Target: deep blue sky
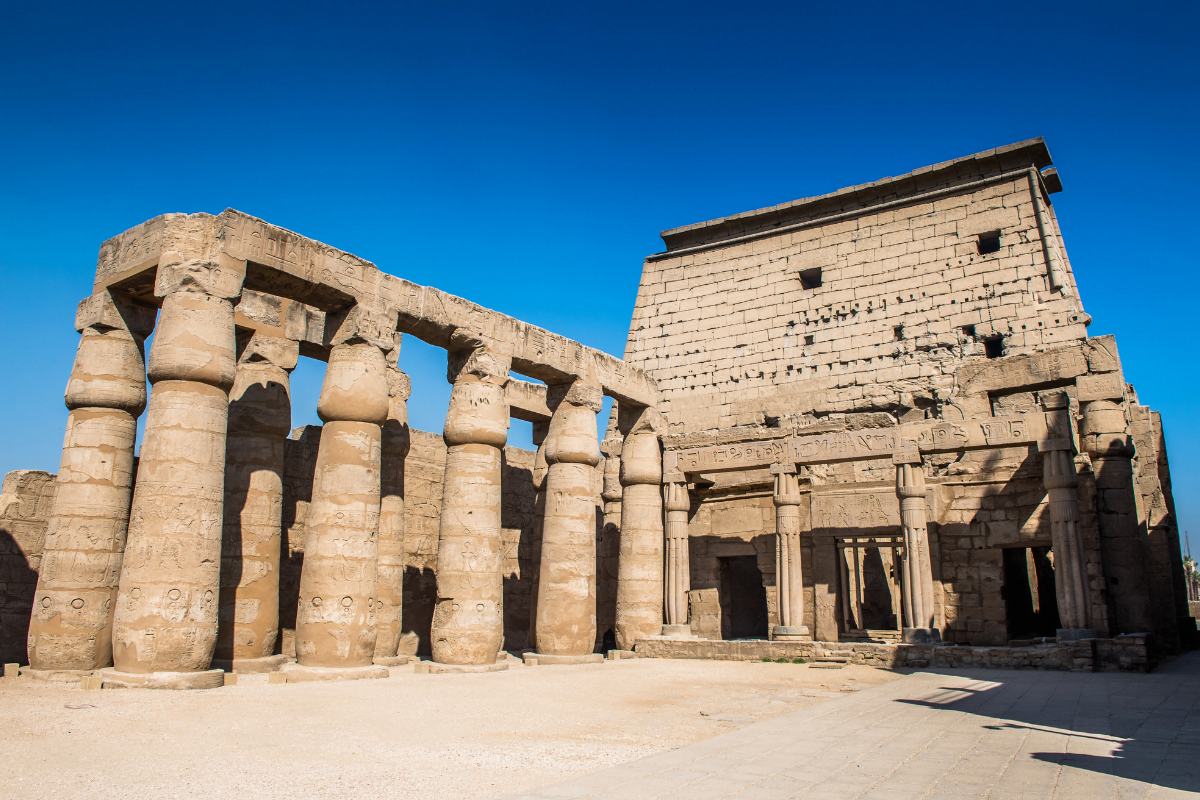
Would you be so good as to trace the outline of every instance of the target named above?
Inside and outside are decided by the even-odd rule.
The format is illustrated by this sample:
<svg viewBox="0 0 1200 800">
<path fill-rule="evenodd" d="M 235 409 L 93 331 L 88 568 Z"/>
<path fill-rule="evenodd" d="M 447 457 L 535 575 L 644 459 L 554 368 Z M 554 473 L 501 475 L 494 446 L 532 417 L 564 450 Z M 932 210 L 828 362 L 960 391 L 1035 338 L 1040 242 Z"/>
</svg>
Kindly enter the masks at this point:
<svg viewBox="0 0 1200 800">
<path fill-rule="evenodd" d="M 389 272 L 460 295 L 620 355 L 644 256 L 662 249 L 659 230 L 825 192 L 1039 135 L 1046 137 L 1066 187 L 1054 200 L 1094 335 L 1114 333 L 1141 401 L 1164 412 L 1182 529 L 1200 528 L 1200 408 L 1195 359 L 1198 13 L 1198 4 L 836 4 L 770 3 L 498 4 L 13 3 L 4 3 L 0 68 L 0 270 L 5 304 L 0 469 L 57 469 L 65 419 L 62 394 L 76 347 L 73 306 L 89 292 L 98 245 L 108 237 L 163 212 L 217 212 L 231 206 L 368 258 Z M 449 395 L 442 353 L 406 337 L 402 362 L 413 378 L 412 424 L 439 432 Z M 308 362 L 294 374 L 294 422 L 313 422 L 322 365 Z M 528 424 L 515 422 L 510 442 L 528 445 Z"/>
</svg>

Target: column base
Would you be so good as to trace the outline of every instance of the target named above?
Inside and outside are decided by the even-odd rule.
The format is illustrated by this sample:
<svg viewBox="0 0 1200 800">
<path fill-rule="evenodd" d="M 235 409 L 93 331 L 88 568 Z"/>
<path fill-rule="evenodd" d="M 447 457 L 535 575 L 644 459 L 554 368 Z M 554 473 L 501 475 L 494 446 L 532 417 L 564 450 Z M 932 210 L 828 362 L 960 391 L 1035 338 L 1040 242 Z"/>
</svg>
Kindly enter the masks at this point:
<svg viewBox="0 0 1200 800">
<path fill-rule="evenodd" d="M 428 665 L 425 670 L 420 670 L 432 674 L 465 674 L 486 673 L 507 671 L 510 663 L 506 660 L 498 663 L 478 665 L 466 665 L 444 664 L 436 662 L 421 662 L 421 666 Z"/>
<path fill-rule="evenodd" d="M 104 689 L 120 688 L 133 688 L 179 690 L 197 690 L 218 688 L 224 686 L 225 674 L 223 670 L 217 669 L 195 672 L 173 672 L 129 673 L 121 672 L 113 668 L 105 668 L 98 671 Z"/>
<path fill-rule="evenodd" d="M 81 678 L 93 676 L 97 670 L 55 669 L 36 669 L 29 667 L 22 667 L 19 675 L 40 681 L 67 684 L 79 684 Z"/>
<path fill-rule="evenodd" d="M 661 638 L 668 639 L 697 639 L 700 638 L 693 634 L 689 624 L 663 624 L 662 629 Z"/>
<path fill-rule="evenodd" d="M 775 625 L 772 631 L 772 641 L 812 641 L 813 637 L 808 626 L 789 626 Z"/>
<path fill-rule="evenodd" d="M 906 628 L 902 628 L 902 642 L 909 644 L 941 644 L 941 639 L 940 630 L 935 628 Z"/>
<path fill-rule="evenodd" d="M 372 662 L 374 666 L 393 667 L 400 666 L 408 664 L 414 657 L 406 655 L 399 655 L 390 657 L 378 656 L 373 658 Z"/>
<path fill-rule="evenodd" d="M 356 667 L 327 667 L 305 666 L 298 664 L 287 664 L 278 671 L 285 676 L 288 683 L 316 681 L 329 681 L 371 679 L 380 679 L 390 677 L 387 668 L 372 665 Z"/>
<path fill-rule="evenodd" d="M 214 658 L 211 663 L 211 667 L 234 673 L 267 673 L 277 671 L 291 660 L 287 655 L 279 654 L 265 657 L 222 659 Z"/>
<path fill-rule="evenodd" d="M 1094 639 L 1101 638 L 1098 629 L 1080 628 L 1082 629 L 1058 629 L 1056 633 L 1056 638 L 1058 642 L 1076 641 L 1088 639 Z"/>
<path fill-rule="evenodd" d="M 606 659 L 603 654 L 595 653 L 580 655 L 551 655 L 528 652 L 523 654 L 524 662 L 528 666 L 563 665 L 594 664 L 601 663 Z"/>
</svg>

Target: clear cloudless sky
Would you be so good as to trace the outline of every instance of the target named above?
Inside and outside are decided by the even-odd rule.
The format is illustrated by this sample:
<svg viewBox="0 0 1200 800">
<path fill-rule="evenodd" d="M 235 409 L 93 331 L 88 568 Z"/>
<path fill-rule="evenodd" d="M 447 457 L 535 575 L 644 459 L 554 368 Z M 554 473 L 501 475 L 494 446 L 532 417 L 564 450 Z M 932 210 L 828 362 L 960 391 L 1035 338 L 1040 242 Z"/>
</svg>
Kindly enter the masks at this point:
<svg viewBox="0 0 1200 800">
<path fill-rule="evenodd" d="M 644 255 L 663 250 L 659 230 L 818 194 L 1039 135 L 1045 136 L 1066 187 L 1054 200 L 1094 335 L 1114 334 L 1141 401 L 1163 412 L 1181 529 L 1200 528 L 1200 396 L 1196 388 L 1198 121 L 1198 3 L 478 3 L 17 3 L 0 3 L 0 296 L 2 300 L 0 472 L 22 468 L 57 470 L 66 414 L 61 398 L 79 337 L 72 327 L 75 304 L 89 292 L 99 244 L 111 236 L 161 213 L 241 210 L 367 258 L 388 272 L 459 295 L 620 356 L 623 349 Z M 401 359 L 415 387 L 409 410 L 414 427 L 440 432 L 449 396 L 443 353 L 406 336 Z M 323 365 L 304 361 L 293 376 L 294 424 L 314 423 Z M 529 446 L 529 424 L 514 422 L 510 443 Z"/>
</svg>

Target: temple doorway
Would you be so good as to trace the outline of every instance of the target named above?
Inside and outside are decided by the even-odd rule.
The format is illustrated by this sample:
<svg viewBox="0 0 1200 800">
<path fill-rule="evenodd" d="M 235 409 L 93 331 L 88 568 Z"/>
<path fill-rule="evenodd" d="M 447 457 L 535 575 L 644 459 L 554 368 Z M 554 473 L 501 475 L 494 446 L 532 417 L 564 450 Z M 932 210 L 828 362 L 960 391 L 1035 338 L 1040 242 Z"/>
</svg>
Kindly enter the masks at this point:
<svg viewBox="0 0 1200 800">
<path fill-rule="evenodd" d="M 842 588 L 841 594 L 842 640 L 899 641 L 903 621 L 901 550 L 903 542 L 899 537 L 876 536 L 850 537 L 838 539 L 841 567 Z"/>
<path fill-rule="evenodd" d="M 722 639 L 766 639 L 768 635 L 768 612 L 766 592 L 756 556 L 720 557 L 720 591 L 722 630 Z"/>
<path fill-rule="evenodd" d="M 1061 625 L 1058 613 L 1054 575 L 1049 548 L 1044 547 L 1028 548 L 1004 548 L 1003 553 L 1004 584 L 1001 590 L 1005 605 L 1008 636 L 1009 640 L 1042 637 L 1053 637 Z"/>
</svg>

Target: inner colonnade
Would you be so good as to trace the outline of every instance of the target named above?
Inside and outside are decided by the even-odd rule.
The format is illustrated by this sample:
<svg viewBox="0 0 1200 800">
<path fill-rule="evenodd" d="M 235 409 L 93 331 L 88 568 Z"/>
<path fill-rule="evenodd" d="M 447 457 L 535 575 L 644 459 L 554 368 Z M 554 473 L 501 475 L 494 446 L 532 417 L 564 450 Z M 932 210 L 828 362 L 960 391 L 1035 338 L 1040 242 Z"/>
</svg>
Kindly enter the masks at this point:
<svg viewBox="0 0 1200 800">
<path fill-rule="evenodd" d="M 500 559 L 501 458 L 512 406 L 542 429 L 538 458 L 544 465 L 538 592 L 530 623 L 537 655 L 548 660 L 590 658 L 596 643 L 595 503 L 592 472 L 601 459 L 595 419 L 605 394 L 619 401 L 625 452 L 649 454 L 629 459 L 622 480 L 627 525 L 643 542 L 623 573 L 614 624 L 629 643 L 661 626 L 661 474 L 654 384 L 645 374 L 613 357 L 450 295 L 387 275 L 360 259 L 234 211 L 158 217 L 107 242 L 101 249 L 94 292 L 79 305 L 75 324 L 82 336 L 66 396 L 70 416 L 29 634 L 29 663 L 34 673 L 105 669 L 105 684 L 209 686 L 221 669 L 277 670 L 287 658 L 276 654 L 284 445 L 290 426 L 289 374 L 302 354 L 328 361 L 317 410 L 324 424 L 313 481 L 296 620 L 294 670 L 336 670 L 341 677 L 378 677 L 398 649 L 403 563 L 403 456 L 407 450 L 409 381 L 401 369 L 400 342 L 405 332 L 447 350 L 451 397 L 443 434 L 447 445 L 431 637 L 433 661 L 466 668 L 495 666 L 504 642 Z M 146 425 L 134 481 L 136 419 L 145 409 Z M 512 368 L 546 385 L 509 381 Z M 143 362 L 144 339 L 154 332 L 148 362 Z"/>
</svg>

